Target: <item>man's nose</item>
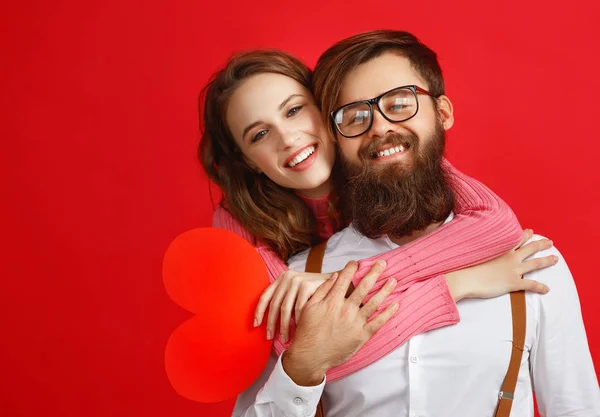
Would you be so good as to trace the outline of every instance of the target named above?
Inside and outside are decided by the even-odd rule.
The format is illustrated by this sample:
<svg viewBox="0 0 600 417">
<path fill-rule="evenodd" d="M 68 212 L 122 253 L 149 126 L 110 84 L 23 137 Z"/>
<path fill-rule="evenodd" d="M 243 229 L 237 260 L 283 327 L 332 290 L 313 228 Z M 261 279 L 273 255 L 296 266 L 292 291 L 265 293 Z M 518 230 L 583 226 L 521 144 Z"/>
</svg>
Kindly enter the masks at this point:
<svg viewBox="0 0 600 417">
<path fill-rule="evenodd" d="M 371 127 L 368 133 L 370 138 L 373 139 L 381 138 L 386 136 L 390 133 L 393 133 L 396 129 L 396 124 L 387 120 L 380 112 L 378 108 L 373 108 L 373 122 Z"/>
</svg>

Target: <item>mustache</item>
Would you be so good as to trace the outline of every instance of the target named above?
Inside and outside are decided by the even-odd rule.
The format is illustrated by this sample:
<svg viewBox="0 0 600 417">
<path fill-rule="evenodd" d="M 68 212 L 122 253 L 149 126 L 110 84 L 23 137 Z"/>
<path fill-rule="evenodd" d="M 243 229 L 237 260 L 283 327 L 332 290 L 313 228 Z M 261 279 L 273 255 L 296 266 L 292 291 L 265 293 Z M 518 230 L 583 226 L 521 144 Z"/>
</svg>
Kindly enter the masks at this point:
<svg viewBox="0 0 600 417">
<path fill-rule="evenodd" d="M 405 134 L 395 133 L 391 133 L 380 139 L 374 140 L 368 143 L 366 146 L 359 150 L 358 155 L 360 159 L 369 160 L 377 156 L 378 149 L 385 145 L 398 146 L 402 145 L 406 148 L 413 148 L 413 152 L 418 144 L 418 139 L 416 135 L 411 133 Z"/>
</svg>

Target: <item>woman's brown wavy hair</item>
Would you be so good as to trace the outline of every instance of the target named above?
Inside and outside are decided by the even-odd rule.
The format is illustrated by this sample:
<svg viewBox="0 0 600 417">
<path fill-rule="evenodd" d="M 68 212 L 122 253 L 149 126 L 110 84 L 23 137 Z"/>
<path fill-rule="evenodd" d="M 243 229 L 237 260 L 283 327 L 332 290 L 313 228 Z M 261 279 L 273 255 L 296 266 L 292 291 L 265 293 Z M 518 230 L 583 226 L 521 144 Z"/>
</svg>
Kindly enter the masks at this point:
<svg viewBox="0 0 600 417">
<path fill-rule="evenodd" d="M 199 96 L 199 109 L 201 136 L 198 155 L 204 169 L 208 175 L 222 190 L 224 197 L 220 204 L 236 218 L 243 227 L 259 241 L 268 245 L 285 260 L 294 254 L 311 246 L 319 241 L 316 222 L 311 211 L 293 190 L 281 187 L 264 175 L 251 168 L 232 136 L 225 119 L 228 103 L 234 91 L 248 78 L 263 73 L 281 74 L 291 78 L 311 91 L 312 71 L 298 59 L 282 51 L 268 50 L 261 50 L 241 53 L 231 58 L 223 69 L 215 74 Z"/>
</svg>

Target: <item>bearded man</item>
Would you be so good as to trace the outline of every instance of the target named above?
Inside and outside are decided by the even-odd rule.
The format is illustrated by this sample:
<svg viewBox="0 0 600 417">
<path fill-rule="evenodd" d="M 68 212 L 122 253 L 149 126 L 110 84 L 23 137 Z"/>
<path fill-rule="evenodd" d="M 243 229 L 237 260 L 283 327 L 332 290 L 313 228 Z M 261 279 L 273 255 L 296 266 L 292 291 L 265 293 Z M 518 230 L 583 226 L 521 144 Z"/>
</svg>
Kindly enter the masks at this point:
<svg viewBox="0 0 600 417">
<path fill-rule="evenodd" d="M 278 362 L 265 371 L 265 377 L 237 399 L 236 409 L 244 416 L 314 416 L 321 396 L 327 417 L 367 416 L 398 417 L 477 417 L 509 414 L 514 417 L 534 417 L 534 392 L 541 416 L 600 416 L 600 396 L 573 278 L 562 256 L 555 247 L 534 256 L 555 255 L 560 259 L 555 266 L 526 274 L 523 279 L 536 280 L 551 287 L 549 294 L 525 293 L 520 312 L 509 294 L 489 299 L 468 299 L 458 304 L 461 323 L 420 334 L 381 356 L 379 360 L 347 376 L 326 384 L 325 373 L 355 352 L 358 330 L 346 324 L 357 309 L 343 304 L 343 296 L 327 301 L 344 292 L 358 266 L 350 261 L 372 257 L 434 232 L 453 220 L 454 197 L 448 185 L 447 162 L 443 159 L 445 134 L 454 122 L 452 101 L 445 95 L 442 73 L 435 53 L 409 32 L 375 31 L 346 38 L 329 48 L 320 58 L 314 73 L 314 95 L 322 111 L 329 119 L 339 147 L 342 182 L 339 194 L 352 225 L 331 237 L 326 246 L 322 263 L 322 272 L 343 271 L 334 283 L 324 283 L 302 313 L 294 341 Z M 309 252 L 303 252 L 291 258 L 288 265 L 294 270 L 304 270 Z M 389 307 L 384 301 L 379 308 L 385 314 Z M 365 297 L 365 309 L 372 302 Z M 514 381 L 508 390 L 504 383 Z"/>
</svg>

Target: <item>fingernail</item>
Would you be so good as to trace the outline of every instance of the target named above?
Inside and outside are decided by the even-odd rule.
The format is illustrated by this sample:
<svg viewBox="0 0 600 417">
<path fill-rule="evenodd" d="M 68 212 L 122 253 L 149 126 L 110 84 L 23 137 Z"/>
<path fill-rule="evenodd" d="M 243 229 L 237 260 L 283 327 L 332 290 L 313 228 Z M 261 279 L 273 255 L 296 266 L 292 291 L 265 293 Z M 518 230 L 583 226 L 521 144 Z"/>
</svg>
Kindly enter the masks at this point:
<svg viewBox="0 0 600 417">
<path fill-rule="evenodd" d="M 393 311 L 396 311 L 399 307 L 399 303 L 397 302 L 395 302 L 392 308 Z"/>
<path fill-rule="evenodd" d="M 385 268 L 387 264 L 385 260 L 378 260 L 376 263 L 380 266 L 384 268 Z"/>
<path fill-rule="evenodd" d="M 387 282 L 388 285 L 392 287 L 394 287 L 397 283 L 396 279 L 392 278 L 390 278 Z"/>
<path fill-rule="evenodd" d="M 258 327 L 259 323 L 258 322 L 258 318 L 254 318 L 254 327 Z"/>
<path fill-rule="evenodd" d="M 549 244 L 552 245 L 553 245 L 553 241 L 551 240 L 549 240 Z"/>
<path fill-rule="evenodd" d="M 556 264 L 558 262 L 559 258 L 557 256 L 553 255 L 553 260 Z"/>
<path fill-rule="evenodd" d="M 548 293 L 550 290 L 551 289 L 547 286 L 545 286 L 545 290 L 544 294 Z"/>
<path fill-rule="evenodd" d="M 272 339 L 272 332 L 269 330 L 267 330 L 267 339 L 270 340 Z"/>
<path fill-rule="evenodd" d="M 281 335 L 281 339 L 283 343 L 287 343 L 287 337 L 285 335 Z"/>
</svg>

